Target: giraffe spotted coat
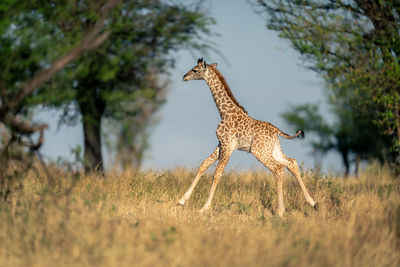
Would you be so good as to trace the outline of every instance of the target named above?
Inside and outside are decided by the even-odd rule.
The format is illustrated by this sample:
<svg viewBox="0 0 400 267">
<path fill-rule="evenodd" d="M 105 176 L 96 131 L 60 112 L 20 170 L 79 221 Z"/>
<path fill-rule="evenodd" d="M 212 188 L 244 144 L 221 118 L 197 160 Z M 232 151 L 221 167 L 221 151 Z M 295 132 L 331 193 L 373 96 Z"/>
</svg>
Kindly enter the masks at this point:
<svg viewBox="0 0 400 267">
<path fill-rule="evenodd" d="M 276 179 L 277 186 L 278 200 L 277 215 L 282 216 L 284 212 L 283 191 L 283 174 L 285 166 L 291 172 L 298 182 L 307 202 L 312 206 L 316 208 L 316 203 L 308 192 L 302 180 L 296 160 L 286 156 L 282 152 L 278 136 L 291 139 L 303 134 L 304 133 L 300 130 L 293 136 L 286 134 L 270 123 L 257 120 L 250 117 L 245 109 L 237 102 L 223 76 L 216 68 L 217 64 L 207 64 L 203 59 L 199 59 L 197 65 L 184 75 L 183 81 L 196 80 L 205 80 L 209 87 L 222 120 L 217 127 L 216 133 L 219 143 L 211 155 L 203 161 L 191 185 L 182 198 L 177 202 L 182 206 L 189 198 L 205 170 L 214 163 L 218 161 L 208 199 L 200 211 L 203 212 L 210 208 L 212 199 L 223 171 L 229 159 L 232 152 L 236 149 L 252 153 L 260 162 L 272 172 Z"/>
</svg>

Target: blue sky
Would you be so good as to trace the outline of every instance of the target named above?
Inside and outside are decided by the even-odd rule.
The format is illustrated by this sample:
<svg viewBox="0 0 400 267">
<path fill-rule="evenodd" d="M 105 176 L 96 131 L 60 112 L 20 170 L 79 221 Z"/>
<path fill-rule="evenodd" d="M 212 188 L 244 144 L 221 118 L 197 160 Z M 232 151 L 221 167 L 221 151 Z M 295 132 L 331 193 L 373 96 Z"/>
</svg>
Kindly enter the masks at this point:
<svg viewBox="0 0 400 267">
<path fill-rule="evenodd" d="M 206 1 L 206 5 L 217 24 L 211 29 L 220 35 L 210 38 L 226 58 L 227 62 L 214 52 L 204 59 L 209 63 L 218 63 L 218 68 L 227 80 L 235 97 L 253 118 L 271 122 L 285 132 L 292 134 L 296 131 L 284 122 L 281 113 L 288 109 L 289 104 L 318 103 L 325 103 L 323 81 L 313 72 L 304 68 L 298 55 L 290 46 L 288 42 L 279 38 L 276 32 L 267 29 L 263 20 L 254 13 L 246 1 L 226 1 L 219 0 L 215 1 Z M 176 55 L 176 68 L 171 70 L 170 85 L 168 89 L 167 102 L 158 113 L 159 122 L 151 131 L 151 146 L 143 165 L 143 169 L 165 169 L 179 167 L 196 168 L 213 150 L 218 143 L 215 130 L 220 118 L 209 90 L 204 81 L 181 82 L 182 76 L 197 63 L 197 58 L 187 52 L 181 52 Z M 57 113 L 51 112 L 38 114 L 44 120 L 51 120 L 50 129 L 46 134 L 46 141 L 41 152 L 48 158 L 54 159 L 58 157 L 71 158 L 70 152 L 71 148 L 83 143 L 82 126 L 72 127 L 63 126 L 57 131 Z M 306 133 L 306 140 L 281 140 L 283 151 L 286 155 L 295 158 L 309 168 L 314 167 L 314 158 L 307 143 L 310 135 Z M 250 154 L 235 150 L 228 165 L 228 169 L 260 169 L 264 167 Z M 337 155 L 329 154 L 322 161 L 325 170 L 341 170 L 340 159 Z M 329 109 L 323 108 L 325 115 L 329 118 Z M 103 153 L 105 160 L 107 160 L 107 153 Z"/>
</svg>

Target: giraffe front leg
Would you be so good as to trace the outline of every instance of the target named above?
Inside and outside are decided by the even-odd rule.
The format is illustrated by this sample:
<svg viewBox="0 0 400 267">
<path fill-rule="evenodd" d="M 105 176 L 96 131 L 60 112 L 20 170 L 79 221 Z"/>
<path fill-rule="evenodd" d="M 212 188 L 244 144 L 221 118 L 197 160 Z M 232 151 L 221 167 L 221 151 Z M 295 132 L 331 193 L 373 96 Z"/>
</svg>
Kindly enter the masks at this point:
<svg viewBox="0 0 400 267">
<path fill-rule="evenodd" d="M 214 151 L 208 158 L 203 161 L 192 183 L 189 188 L 185 193 L 183 197 L 178 201 L 178 204 L 184 206 L 185 202 L 190 199 L 190 197 L 193 191 L 200 179 L 202 175 L 212 164 L 216 162 L 219 156 L 219 146 L 217 146 Z"/>
<path fill-rule="evenodd" d="M 202 208 L 200 209 L 200 213 L 204 212 L 210 208 L 214 193 L 221 177 L 223 171 L 225 167 L 229 160 L 230 155 L 233 151 L 228 151 L 230 152 L 221 153 L 219 162 L 214 174 L 214 176 L 209 195 L 206 202 Z"/>
<path fill-rule="evenodd" d="M 262 139 L 259 139 L 254 142 L 251 148 L 251 152 L 256 158 L 260 162 L 271 171 L 275 178 L 277 187 L 277 216 L 282 217 L 285 211 L 285 208 L 283 196 L 283 181 L 284 165 L 278 161 L 273 157 L 272 148 L 270 142 L 264 143 Z"/>
</svg>

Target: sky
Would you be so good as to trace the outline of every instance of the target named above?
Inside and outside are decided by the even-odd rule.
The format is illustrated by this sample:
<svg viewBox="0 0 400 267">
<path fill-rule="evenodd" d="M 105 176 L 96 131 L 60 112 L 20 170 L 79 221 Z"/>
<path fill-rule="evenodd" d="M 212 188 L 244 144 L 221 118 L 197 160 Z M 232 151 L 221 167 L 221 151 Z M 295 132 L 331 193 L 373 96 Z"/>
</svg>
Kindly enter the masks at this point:
<svg viewBox="0 0 400 267">
<path fill-rule="evenodd" d="M 218 143 L 215 133 L 220 118 L 208 87 L 204 81 L 182 82 L 182 76 L 197 63 L 197 58 L 203 57 L 209 63 L 218 63 L 218 68 L 225 78 L 238 102 L 247 110 L 249 115 L 256 119 L 270 122 L 285 132 L 293 135 L 297 130 L 286 124 L 281 115 L 291 105 L 310 103 L 321 103 L 324 116 L 329 117 L 329 109 L 325 105 L 324 85 L 322 80 L 312 71 L 305 69 L 299 56 L 290 46 L 289 42 L 279 38 L 278 33 L 267 29 L 264 20 L 254 13 L 246 1 L 231 1 L 215 0 L 204 3 L 217 24 L 211 27 L 212 31 L 220 35 L 209 38 L 226 59 L 211 51 L 210 56 L 200 55 L 193 55 L 188 52 L 183 51 L 176 54 L 176 64 L 169 78 L 171 82 L 168 88 L 167 102 L 157 113 L 159 123 L 151 129 L 150 148 L 141 169 L 170 169 L 178 167 L 197 168 L 212 152 Z M 45 141 L 42 152 L 47 159 L 55 159 L 60 156 L 67 159 L 72 159 L 71 148 L 79 145 L 83 146 L 82 126 L 71 127 L 63 126 L 57 127 L 58 112 L 40 112 L 39 117 L 46 121 L 50 121 L 50 130 L 46 132 Z M 306 168 L 314 168 L 315 160 L 309 145 L 310 135 L 306 133 L 306 139 L 288 140 L 281 138 L 282 149 L 285 154 L 295 159 Z M 252 155 L 241 151 L 234 151 L 226 168 L 237 170 L 260 169 L 265 168 Z M 331 153 L 318 161 L 325 171 L 341 171 L 340 157 Z M 103 156 L 107 162 L 109 153 L 103 150 Z"/>
</svg>

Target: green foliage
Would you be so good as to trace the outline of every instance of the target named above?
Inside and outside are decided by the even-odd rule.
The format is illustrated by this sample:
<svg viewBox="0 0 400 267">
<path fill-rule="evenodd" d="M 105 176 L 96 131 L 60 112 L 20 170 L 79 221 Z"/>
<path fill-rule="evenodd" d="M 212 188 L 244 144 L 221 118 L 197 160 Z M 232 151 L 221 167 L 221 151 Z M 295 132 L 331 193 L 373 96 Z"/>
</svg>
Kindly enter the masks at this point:
<svg viewBox="0 0 400 267">
<path fill-rule="evenodd" d="M 302 56 L 308 67 L 321 75 L 330 89 L 331 95 L 356 111 L 363 113 L 372 120 L 391 141 L 391 149 L 396 156 L 393 160 L 397 166 L 399 158 L 400 123 L 400 99 L 398 91 L 400 87 L 399 57 L 400 51 L 400 34 L 398 30 L 400 26 L 400 7 L 397 1 L 375 1 L 363 0 L 359 1 L 329 0 L 319 1 L 315 0 L 307 1 L 288 0 L 280 1 L 264 1 L 260 0 L 253 2 L 256 11 L 265 16 L 269 28 L 278 31 L 281 37 L 289 40 L 293 46 Z"/>
<path fill-rule="evenodd" d="M 358 165 L 361 160 L 369 160 L 367 161 L 377 160 L 383 163 L 387 162 L 390 155 L 388 148 L 390 144 L 390 140 L 380 133 L 379 129 L 373 124 L 371 118 L 362 113 L 356 111 L 352 107 L 331 99 L 330 103 L 336 121 L 329 125 L 320 114 L 318 105 L 312 104 L 308 104 L 291 107 L 290 110 L 282 114 L 285 120 L 295 128 L 300 128 L 312 134 L 315 138 L 310 138 L 310 144 L 316 156 L 319 156 L 333 150 L 339 153 L 342 158 L 345 169 L 345 174 L 348 175 L 351 162 L 356 163 L 356 171 L 358 171 Z"/>
<path fill-rule="evenodd" d="M 214 23 L 213 19 L 205 15 L 200 2 L 186 3 L 154 0 L 148 1 L 117 1 L 120 3 L 106 19 L 105 25 L 99 35 L 109 32 L 108 38 L 96 49 L 85 53 L 52 78 L 50 82 L 36 89 L 18 108 L 18 112 L 23 115 L 39 105 L 64 110 L 59 123 L 76 124 L 80 118 L 84 125 L 85 147 L 85 159 L 92 167 L 102 162 L 101 155 L 99 132 L 101 120 L 110 122 L 116 130 L 112 133 L 125 138 L 113 138 L 122 142 L 111 146 L 116 149 L 130 142 L 140 147 L 137 151 L 142 151 L 146 149 L 147 128 L 155 111 L 164 103 L 164 93 L 165 85 L 159 77 L 168 73 L 175 63 L 170 53 L 182 49 L 195 49 L 204 52 L 211 47 L 202 39 L 210 33 L 209 26 Z M 70 0 L 51 2 L 38 0 L 30 1 L 8 1 L 0 3 L 0 60 L 4 67 L 0 72 L 0 93 L 3 100 L 19 93 L 21 86 L 79 44 L 96 24 L 102 11 L 111 1 L 92 1 Z M 87 150 L 94 147 L 94 151 Z"/>
<path fill-rule="evenodd" d="M 116 135 L 108 139 L 109 148 L 116 151 L 124 167 L 130 164 L 140 165 L 144 152 L 148 147 L 147 141 L 148 131 L 153 115 L 164 102 L 164 94 L 165 84 L 160 83 L 158 77 L 167 72 L 175 64 L 170 52 L 185 48 L 198 48 L 203 44 L 202 51 L 210 47 L 202 41 L 202 35 L 209 33 L 208 26 L 213 23 L 212 19 L 204 15 L 200 10 L 196 10 L 182 4 L 173 4 L 160 1 L 128 1 L 123 4 L 111 26 L 113 31 L 109 39 L 98 49 L 87 54 L 70 66 L 58 77 L 52 86 L 42 88 L 39 94 L 46 97 L 60 91 L 61 95 L 69 98 L 59 98 L 49 104 L 54 107 L 63 107 L 65 111 L 61 122 L 75 122 L 79 114 L 85 114 L 90 117 L 96 114 L 111 126 L 112 131 L 107 132 Z M 71 104 L 77 106 L 75 115 L 68 112 L 71 108 Z M 83 107 L 93 107 L 85 112 Z"/>
<path fill-rule="evenodd" d="M 62 1 L 54 2 L 35 0 L 37 1 L 2 1 L 0 8 L 1 15 L 0 24 L 0 60 L 6 67 L 1 70 L 3 93 L 7 95 L 15 93 L 21 84 L 32 78 L 34 74 L 48 66 L 55 60 L 77 45 L 85 31 L 91 28 L 98 17 L 97 14 L 106 1 L 99 1 L 95 4 L 86 4 L 82 1 L 79 5 L 77 1 Z M 81 19 L 73 19 L 79 15 Z"/>
<path fill-rule="evenodd" d="M 334 140 L 332 140 L 334 132 L 333 127 L 327 124 L 320 114 L 319 111 L 318 105 L 309 105 L 305 104 L 307 105 L 302 105 L 291 107 L 290 111 L 285 112 L 282 115 L 287 122 L 297 129 L 302 129 L 307 132 L 310 132 L 317 135 L 319 140 L 317 141 L 311 141 L 312 148 L 317 152 L 327 153 L 334 145 Z"/>
</svg>

